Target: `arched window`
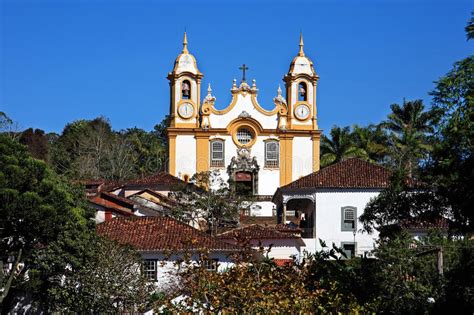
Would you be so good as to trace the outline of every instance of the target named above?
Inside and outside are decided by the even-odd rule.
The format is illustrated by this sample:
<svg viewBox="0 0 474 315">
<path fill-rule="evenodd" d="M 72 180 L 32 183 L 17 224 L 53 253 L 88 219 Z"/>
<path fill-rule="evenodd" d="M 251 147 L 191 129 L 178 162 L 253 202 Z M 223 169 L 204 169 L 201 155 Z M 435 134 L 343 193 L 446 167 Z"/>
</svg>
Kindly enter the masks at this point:
<svg viewBox="0 0 474 315">
<path fill-rule="evenodd" d="M 298 86 L 298 100 L 301 101 L 307 101 L 307 86 L 305 82 L 300 82 Z"/>
<path fill-rule="evenodd" d="M 212 140 L 210 144 L 210 166 L 213 167 L 224 167 L 224 141 L 222 140 Z"/>
<path fill-rule="evenodd" d="M 265 142 L 265 167 L 270 168 L 278 168 L 279 166 L 279 145 L 278 141 L 269 141 Z"/>
<path fill-rule="evenodd" d="M 189 81 L 188 80 L 184 80 L 181 85 L 181 95 L 182 99 L 190 99 L 191 93 L 191 85 Z"/>
</svg>

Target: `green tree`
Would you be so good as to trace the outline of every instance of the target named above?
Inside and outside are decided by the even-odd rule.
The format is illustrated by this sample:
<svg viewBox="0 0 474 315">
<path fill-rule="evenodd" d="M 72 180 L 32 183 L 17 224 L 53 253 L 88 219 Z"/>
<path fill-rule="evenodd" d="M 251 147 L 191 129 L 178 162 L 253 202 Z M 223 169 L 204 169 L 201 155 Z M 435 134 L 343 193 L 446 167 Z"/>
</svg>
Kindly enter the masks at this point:
<svg viewBox="0 0 474 315">
<path fill-rule="evenodd" d="M 174 210 L 174 214 L 177 218 L 186 222 L 192 222 L 194 225 L 204 223 L 207 225 L 207 230 L 211 235 L 216 235 L 221 228 L 228 227 L 235 227 L 238 222 L 238 217 L 239 213 L 250 208 L 253 203 L 253 196 L 245 196 L 238 194 L 232 183 L 228 183 L 224 181 L 217 171 L 196 173 L 190 180 L 191 184 L 176 189 L 173 193 L 175 198 L 178 202 L 179 206 Z"/>
<path fill-rule="evenodd" d="M 322 168 L 332 164 L 343 161 L 349 158 L 357 157 L 367 159 L 367 152 L 363 149 L 359 147 L 355 144 L 353 135 L 352 135 L 349 127 L 340 128 L 342 127 L 333 126 L 330 132 L 330 138 L 322 134 L 321 143 L 321 162 Z"/>
<path fill-rule="evenodd" d="M 389 114 L 387 120 L 381 124 L 389 133 L 390 154 L 394 167 L 398 169 L 406 169 L 409 177 L 413 177 L 421 160 L 426 158 L 431 149 L 431 145 L 427 136 L 433 129 L 431 124 L 434 118 L 433 112 L 429 111 L 424 111 L 424 106 L 421 100 L 409 101 L 404 101 L 402 105 L 396 104 L 391 105 L 392 112 Z"/>
<path fill-rule="evenodd" d="M 446 202 L 440 205 L 432 205 L 438 208 L 442 206 L 449 209 L 459 228 L 463 231 L 473 231 L 474 214 L 472 208 L 474 201 L 474 188 L 472 184 L 474 179 L 474 58 L 471 56 L 465 59 L 455 63 L 453 69 L 436 82 L 436 88 L 430 93 L 433 97 L 433 110 L 438 116 L 432 156 L 425 170 L 425 177 L 433 191 L 444 198 Z"/>
<path fill-rule="evenodd" d="M 34 129 L 31 128 L 24 130 L 21 134 L 19 138 L 19 143 L 26 145 L 30 153 L 34 158 L 43 160 L 48 163 L 50 156 L 50 144 L 47 136 L 43 130 L 39 129 Z"/>
<path fill-rule="evenodd" d="M 474 12 L 471 12 L 471 18 L 466 27 L 465 26 L 466 35 L 468 40 L 474 39 Z"/>
<path fill-rule="evenodd" d="M 153 285 L 149 283 L 141 272 L 142 260 L 141 255 L 131 248 L 91 234 L 87 242 L 83 243 L 81 249 L 85 259 L 78 263 L 74 263 L 73 259 L 64 260 L 63 249 L 70 242 L 65 238 L 59 238 L 55 243 L 39 252 L 37 256 L 38 270 L 54 276 L 49 280 L 56 284 L 48 288 L 45 295 L 50 311 L 65 313 L 107 313 L 144 312 L 148 306 L 148 301 L 153 290 Z M 51 273 L 51 266 L 61 266 L 65 267 L 64 277 L 57 277 L 55 273 Z"/>
<path fill-rule="evenodd" d="M 352 135 L 353 133 L 353 141 L 356 146 L 361 149 L 367 153 L 368 160 L 377 163 L 384 164 L 386 161 L 388 153 L 388 140 L 386 135 L 380 125 L 375 125 L 371 124 L 365 127 L 354 125 Z"/>
<path fill-rule="evenodd" d="M 94 213 L 87 208 L 82 191 L 70 187 L 65 181 L 60 178 L 42 161 L 32 158 L 25 147 L 5 135 L 0 135 L 0 250 L 2 261 L 6 259 L 13 259 L 15 266 L 23 268 L 9 270 L 6 276 L 6 282 L 2 283 L 1 300 L 10 300 L 12 292 L 20 288 L 25 274 L 33 269 L 32 258 L 37 250 L 55 241 L 64 230 L 73 229 L 77 237 L 91 230 L 93 226 L 90 219 Z"/>
</svg>

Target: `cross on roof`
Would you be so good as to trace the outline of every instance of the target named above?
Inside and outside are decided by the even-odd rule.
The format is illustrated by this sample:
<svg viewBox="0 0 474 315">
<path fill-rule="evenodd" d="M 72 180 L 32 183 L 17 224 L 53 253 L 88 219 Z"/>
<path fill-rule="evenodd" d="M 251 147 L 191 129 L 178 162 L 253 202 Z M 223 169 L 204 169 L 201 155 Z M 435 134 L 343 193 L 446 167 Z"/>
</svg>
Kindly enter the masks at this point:
<svg viewBox="0 0 474 315">
<path fill-rule="evenodd" d="M 240 67 L 238 68 L 243 71 L 243 75 L 242 82 L 246 82 L 246 70 L 250 69 L 244 64 Z"/>
</svg>

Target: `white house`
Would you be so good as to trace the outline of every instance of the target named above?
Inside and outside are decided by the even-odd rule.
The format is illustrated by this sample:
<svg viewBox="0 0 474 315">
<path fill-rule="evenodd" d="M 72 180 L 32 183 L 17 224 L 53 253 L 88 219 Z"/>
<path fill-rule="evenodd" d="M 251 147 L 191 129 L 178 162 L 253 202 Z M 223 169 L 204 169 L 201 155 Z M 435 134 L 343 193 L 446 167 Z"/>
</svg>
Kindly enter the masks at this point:
<svg viewBox="0 0 474 315">
<path fill-rule="evenodd" d="M 129 244 L 141 254 L 144 260 L 144 272 L 148 279 L 154 282 L 159 290 L 166 290 L 176 285 L 178 269 L 176 263 L 178 259 L 182 259 L 184 253 L 190 254 L 192 262 L 198 262 L 201 251 L 209 252 L 206 263 L 207 267 L 212 270 L 222 271 L 232 266 L 232 254 L 240 251 L 241 247 L 224 242 L 175 219 L 163 216 L 147 217 L 117 217 L 97 225 L 97 233 L 123 244 Z"/>
<path fill-rule="evenodd" d="M 319 239 L 324 240 L 329 246 L 333 243 L 343 248 L 349 256 L 366 254 L 373 249 L 379 233 L 375 231 L 371 234 L 363 233 L 361 224 L 358 220 L 370 200 L 378 195 L 381 191 L 389 186 L 391 173 L 388 169 L 356 158 L 340 162 L 303 177 L 278 189 L 273 197 L 273 202 L 277 205 L 278 220 L 283 223 L 294 222 L 303 230 L 302 237 L 308 251 L 320 250 Z"/>
</svg>

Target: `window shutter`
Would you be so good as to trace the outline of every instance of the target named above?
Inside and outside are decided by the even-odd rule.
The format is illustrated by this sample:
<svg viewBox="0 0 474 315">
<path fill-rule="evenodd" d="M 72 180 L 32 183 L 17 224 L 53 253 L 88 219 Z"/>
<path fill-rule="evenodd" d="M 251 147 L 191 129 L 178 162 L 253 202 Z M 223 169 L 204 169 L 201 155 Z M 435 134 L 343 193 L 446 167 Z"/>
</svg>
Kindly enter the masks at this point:
<svg viewBox="0 0 474 315">
<path fill-rule="evenodd" d="M 354 210 L 352 209 L 345 209 L 344 214 L 344 220 L 353 221 L 355 219 Z"/>
</svg>

